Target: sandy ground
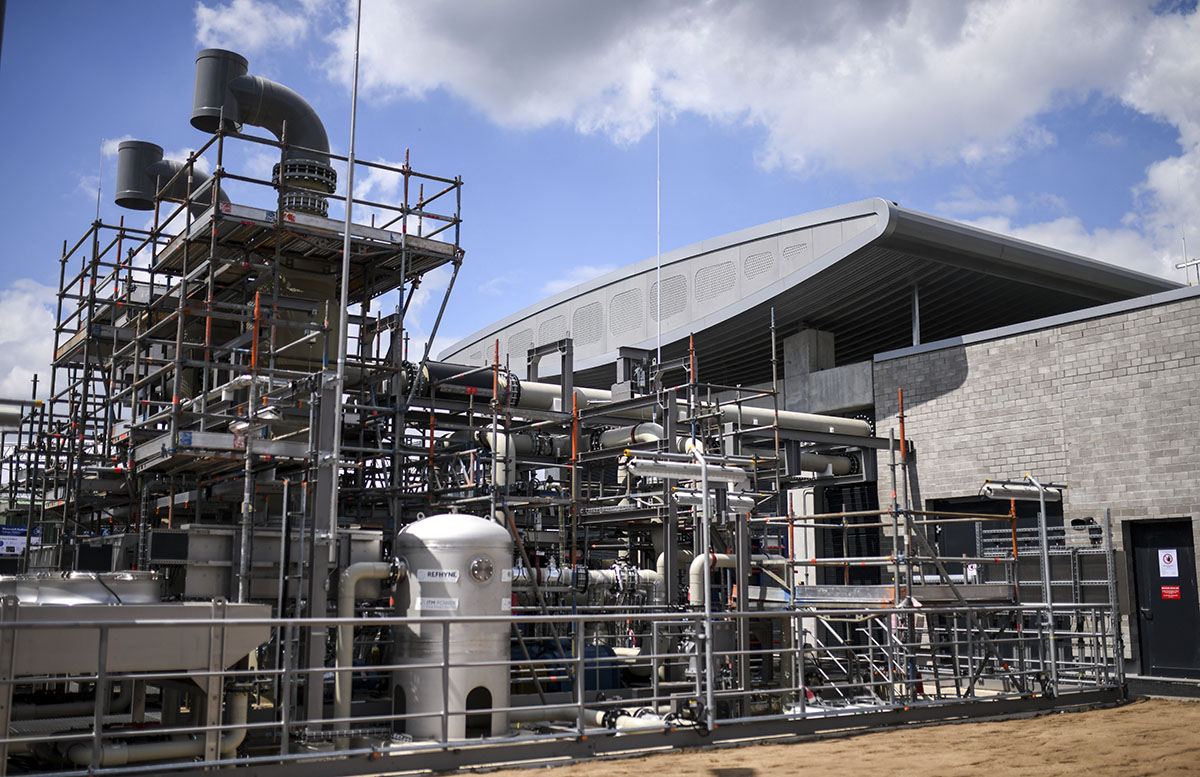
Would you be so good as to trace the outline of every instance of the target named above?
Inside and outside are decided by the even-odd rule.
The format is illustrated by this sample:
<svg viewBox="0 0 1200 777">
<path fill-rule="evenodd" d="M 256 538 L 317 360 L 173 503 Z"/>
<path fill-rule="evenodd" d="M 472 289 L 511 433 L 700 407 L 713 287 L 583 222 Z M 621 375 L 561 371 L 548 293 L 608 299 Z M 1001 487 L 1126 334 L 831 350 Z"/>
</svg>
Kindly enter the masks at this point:
<svg viewBox="0 0 1200 777">
<path fill-rule="evenodd" d="M 490 777 L 645 777 L 687 774 L 693 777 L 807 777 L 836 769 L 838 774 L 928 777 L 1074 777 L 1135 777 L 1139 775 L 1200 775 L 1200 701 L 1141 700 L 1118 708 L 1069 713 L 1000 722 L 947 724 L 856 735 L 838 739 L 661 754 L 618 760 L 604 760 L 546 769 L 491 771 Z"/>
</svg>

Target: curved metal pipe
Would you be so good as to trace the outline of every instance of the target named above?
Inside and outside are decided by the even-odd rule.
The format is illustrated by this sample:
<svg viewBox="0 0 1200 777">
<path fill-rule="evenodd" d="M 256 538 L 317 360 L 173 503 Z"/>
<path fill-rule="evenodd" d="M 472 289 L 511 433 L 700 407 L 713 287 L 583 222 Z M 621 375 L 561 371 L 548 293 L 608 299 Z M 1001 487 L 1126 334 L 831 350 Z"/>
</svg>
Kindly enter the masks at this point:
<svg viewBox="0 0 1200 777">
<path fill-rule="evenodd" d="M 12 706 L 12 720 L 43 719 L 91 715 L 95 708 L 95 700 L 46 703 L 17 703 Z M 132 680 L 127 678 L 119 681 L 117 686 L 118 694 L 112 698 L 108 709 L 109 713 L 120 713 L 128 710 L 132 702 Z"/>
<path fill-rule="evenodd" d="M 187 174 L 179 175 L 187 166 L 186 162 L 164 159 L 162 146 L 145 141 L 130 140 L 119 143 L 118 150 L 117 180 L 114 201 L 120 207 L 136 210 L 153 210 L 156 198 L 179 201 L 187 200 L 189 195 Z M 191 173 L 191 209 L 194 214 L 207 208 L 212 203 L 211 178 L 193 165 Z M 229 202 L 223 191 L 219 193 L 219 202 Z"/>
<path fill-rule="evenodd" d="M 358 562 L 346 567 L 339 575 L 337 609 L 338 618 L 354 618 L 355 590 L 359 581 L 369 579 L 401 579 L 407 575 L 407 568 L 403 561 L 393 558 L 392 562 Z M 334 713 L 336 718 L 345 719 L 350 717 L 351 707 L 353 648 L 353 624 L 338 625 L 335 664 L 335 690 Z M 338 727 L 348 727 L 343 721 Z"/>
<path fill-rule="evenodd" d="M 149 742 L 110 742 L 102 745 L 99 761 L 100 767 L 115 766 L 151 761 L 172 760 L 197 757 L 204 754 L 206 740 L 201 736 L 193 735 L 184 739 Z M 229 719 L 225 725 L 234 727 L 222 732 L 218 748 L 221 756 L 226 757 L 237 749 L 245 739 L 249 694 L 243 690 L 226 694 L 225 706 Z M 90 765 L 93 753 L 92 744 L 80 742 L 70 746 L 66 753 L 69 760 L 77 766 L 86 767 Z"/>
<path fill-rule="evenodd" d="M 679 549 L 676 555 L 677 565 L 690 562 L 694 559 L 694 554 L 691 550 L 683 549 Z M 657 574 L 661 577 L 665 577 L 667 556 L 665 552 L 661 552 L 657 558 L 656 563 L 656 568 Z"/>
<path fill-rule="evenodd" d="M 732 554 L 709 553 L 698 556 L 694 558 L 689 568 L 689 589 L 688 596 L 689 604 L 701 606 L 707 603 L 708 591 L 704 584 L 705 558 L 709 558 L 710 568 L 736 568 L 736 556 Z M 785 566 L 788 558 L 779 556 L 753 555 L 749 558 L 752 564 L 759 567 L 777 566 Z"/>
<path fill-rule="evenodd" d="M 237 130 L 242 124 L 263 127 L 282 140 L 284 123 L 287 123 L 288 143 L 287 158 L 292 159 L 309 159 L 328 166 L 329 145 L 327 133 L 317 113 L 305 99 L 289 88 L 264 78 L 248 75 L 248 60 L 235 52 L 219 49 L 203 49 L 196 56 L 196 75 L 191 124 L 202 132 L 215 133 L 218 129 Z"/>
<path fill-rule="evenodd" d="M 603 449 L 617 448 L 644 443 L 661 441 L 664 436 L 664 430 L 660 424 L 651 422 L 640 422 L 629 426 L 619 427 L 602 432 L 599 436 L 599 446 Z"/>
</svg>

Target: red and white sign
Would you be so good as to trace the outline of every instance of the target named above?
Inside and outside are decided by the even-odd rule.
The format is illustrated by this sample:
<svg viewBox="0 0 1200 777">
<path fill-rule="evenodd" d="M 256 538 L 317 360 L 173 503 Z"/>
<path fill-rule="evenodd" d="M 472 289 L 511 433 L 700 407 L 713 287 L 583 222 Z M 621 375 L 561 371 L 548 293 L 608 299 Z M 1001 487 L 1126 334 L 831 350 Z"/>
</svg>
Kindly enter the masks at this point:
<svg viewBox="0 0 1200 777">
<path fill-rule="evenodd" d="M 1158 554 L 1160 577 L 1167 578 L 1175 578 L 1179 577 L 1178 557 L 1175 549 L 1159 549 Z"/>
<path fill-rule="evenodd" d="M 1177 600 L 1181 599 L 1181 586 L 1161 586 L 1161 595 L 1163 600 Z"/>
</svg>

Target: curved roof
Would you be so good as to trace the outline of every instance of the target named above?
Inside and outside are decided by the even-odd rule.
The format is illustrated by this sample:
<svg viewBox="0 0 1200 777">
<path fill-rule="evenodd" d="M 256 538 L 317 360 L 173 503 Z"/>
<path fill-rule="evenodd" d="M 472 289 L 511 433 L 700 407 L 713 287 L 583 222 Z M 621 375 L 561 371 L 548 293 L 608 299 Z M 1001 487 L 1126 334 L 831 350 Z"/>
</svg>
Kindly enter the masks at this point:
<svg viewBox="0 0 1200 777">
<path fill-rule="evenodd" d="M 482 329 L 445 350 L 440 358 L 465 364 L 489 363 L 497 339 L 504 359 L 522 376 L 528 347 L 573 336 L 577 380 L 603 385 L 613 379 L 618 347 L 654 348 L 659 321 L 657 277 L 661 277 L 661 335 L 664 360 L 685 355 L 689 335 L 695 335 L 700 380 L 728 385 L 764 382 L 770 380 L 770 310 L 774 308 L 779 338 L 806 326 L 834 333 L 838 365 L 868 359 L 875 353 L 912 345 L 912 291 L 916 287 L 922 341 L 932 341 L 1172 289 L 1178 283 L 906 209 L 877 198 L 781 219 L 662 254 L 660 272 L 653 257 L 575 286 Z M 540 373 L 555 374 L 558 359 L 545 359 Z"/>
</svg>

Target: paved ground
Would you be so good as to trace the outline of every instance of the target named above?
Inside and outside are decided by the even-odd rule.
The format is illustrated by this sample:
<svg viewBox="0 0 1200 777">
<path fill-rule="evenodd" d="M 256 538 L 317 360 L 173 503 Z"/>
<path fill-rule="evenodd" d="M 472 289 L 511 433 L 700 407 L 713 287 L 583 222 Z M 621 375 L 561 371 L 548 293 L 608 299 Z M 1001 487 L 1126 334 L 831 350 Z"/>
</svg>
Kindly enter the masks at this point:
<svg viewBox="0 0 1200 777">
<path fill-rule="evenodd" d="M 1135 702 L 1121 707 L 1000 722 L 948 724 L 865 734 L 830 740 L 663 754 L 630 759 L 601 761 L 537 770 L 507 770 L 490 773 L 495 777 L 629 777 L 665 777 L 672 774 L 693 777 L 808 777 L 822 773 L 902 777 L 1125 777 L 1172 775 L 1200 775 L 1200 702 L 1156 699 Z"/>
</svg>

